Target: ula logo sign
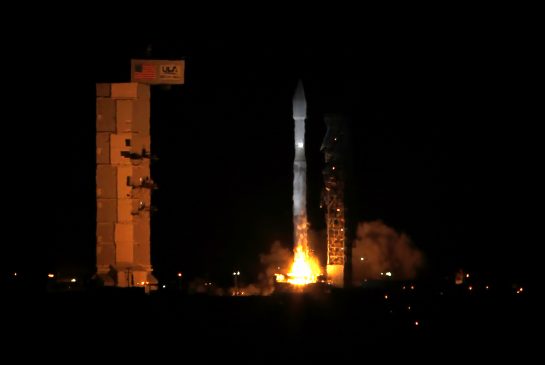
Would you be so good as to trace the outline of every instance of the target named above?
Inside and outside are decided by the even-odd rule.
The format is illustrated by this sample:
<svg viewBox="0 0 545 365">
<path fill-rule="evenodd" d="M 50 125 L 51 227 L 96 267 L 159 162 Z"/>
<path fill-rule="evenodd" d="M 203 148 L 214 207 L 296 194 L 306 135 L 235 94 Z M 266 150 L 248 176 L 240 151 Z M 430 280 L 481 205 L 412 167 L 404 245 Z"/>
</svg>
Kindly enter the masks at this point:
<svg viewBox="0 0 545 365">
<path fill-rule="evenodd" d="M 178 69 L 176 65 L 163 65 L 165 66 L 161 66 L 161 69 L 162 73 L 167 74 L 172 74 L 177 75 L 178 73 Z"/>
<path fill-rule="evenodd" d="M 159 70 L 159 80 L 172 80 L 181 79 L 182 74 L 180 65 L 174 64 L 161 64 Z"/>
</svg>

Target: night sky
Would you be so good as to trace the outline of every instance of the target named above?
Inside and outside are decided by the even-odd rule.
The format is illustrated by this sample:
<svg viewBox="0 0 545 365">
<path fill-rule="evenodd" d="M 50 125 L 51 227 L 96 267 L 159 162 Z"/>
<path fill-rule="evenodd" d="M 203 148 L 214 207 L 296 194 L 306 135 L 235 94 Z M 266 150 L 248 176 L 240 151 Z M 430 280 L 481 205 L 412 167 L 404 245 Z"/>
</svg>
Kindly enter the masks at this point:
<svg viewBox="0 0 545 365">
<path fill-rule="evenodd" d="M 152 59 L 186 59 L 186 85 L 169 88 L 152 86 L 152 151 L 160 159 L 152 165 L 152 177 L 161 188 L 152 196 L 158 210 L 152 217 L 152 263 L 160 279 L 182 270 L 189 277 L 203 276 L 219 281 L 231 279 L 230 274 L 235 268 L 246 274 L 245 281 L 253 281 L 259 269 L 259 253 L 265 253 L 275 240 L 291 246 L 292 216 L 293 121 L 291 117 L 291 98 L 298 77 L 303 79 L 307 96 L 308 207 L 312 229 L 324 229 L 323 213 L 319 208 L 322 160 L 319 147 L 325 132 L 324 113 L 341 113 L 351 120 L 351 156 L 353 163 L 351 213 L 355 221 L 380 220 L 409 235 L 426 257 L 428 273 L 445 275 L 460 267 L 510 277 L 530 275 L 529 259 L 538 243 L 533 232 L 539 226 L 533 212 L 536 208 L 539 169 L 536 124 L 541 121 L 532 111 L 534 100 L 527 48 L 516 33 L 486 29 L 382 32 L 380 36 L 300 36 L 257 39 L 216 35 L 212 37 L 183 36 L 170 40 L 136 36 L 87 38 L 79 44 L 63 36 L 50 43 L 38 38 L 13 45 L 12 55 L 22 55 L 21 68 L 8 77 L 9 103 L 3 122 L 7 127 L 4 180 L 9 233 L 4 238 L 3 271 L 76 271 L 90 276 L 95 268 L 95 82 L 129 82 L 131 58 L 145 58 L 150 44 Z M 28 80 L 17 82 L 21 72 Z"/>
</svg>

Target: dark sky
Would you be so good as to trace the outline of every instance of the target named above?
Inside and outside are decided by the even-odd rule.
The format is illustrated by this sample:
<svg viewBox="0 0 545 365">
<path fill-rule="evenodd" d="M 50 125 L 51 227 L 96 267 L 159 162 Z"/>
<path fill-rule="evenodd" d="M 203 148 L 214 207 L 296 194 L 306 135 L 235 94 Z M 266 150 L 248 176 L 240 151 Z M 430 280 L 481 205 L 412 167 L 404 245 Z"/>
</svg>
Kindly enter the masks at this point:
<svg viewBox="0 0 545 365">
<path fill-rule="evenodd" d="M 460 266 L 514 276 L 529 274 L 527 260 L 535 244 L 533 206 L 537 204 L 537 116 L 531 112 L 536 98 L 532 96 L 527 46 L 516 33 L 477 28 L 473 29 L 442 29 L 421 32 L 405 30 L 346 36 L 298 36 L 261 39 L 224 36 L 181 36 L 175 39 L 131 36 L 86 38 L 79 43 L 62 36 L 49 44 L 38 38 L 15 44 L 13 54 L 24 55 L 20 71 L 29 81 L 20 84 L 14 72 L 9 109 L 14 111 L 9 122 L 6 148 L 9 230 L 13 237 L 4 241 L 9 247 L 3 261 L 6 270 L 36 270 L 77 269 L 88 272 L 94 269 L 95 188 L 94 183 L 94 83 L 129 81 L 130 59 L 144 57 L 150 43 L 153 58 L 186 58 L 186 84 L 168 89 L 152 87 L 152 150 L 160 158 L 152 167 L 152 175 L 160 187 L 153 197 L 158 210 L 152 218 L 152 264 L 162 277 L 179 270 L 191 276 L 207 275 L 220 281 L 236 268 L 249 273 L 247 280 L 258 270 L 259 257 L 276 239 L 290 245 L 293 148 L 293 122 L 291 118 L 291 97 L 298 77 L 303 77 L 308 99 L 307 146 L 310 219 L 313 228 L 324 228 L 323 215 L 318 207 L 321 184 L 319 147 L 325 131 L 324 113 L 341 113 L 351 120 L 353 175 L 348 183 L 353 187 L 352 214 L 356 221 L 379 219 L 408 234 L 425 255 L 433 272 L 446 272 Z"/>
</svg>

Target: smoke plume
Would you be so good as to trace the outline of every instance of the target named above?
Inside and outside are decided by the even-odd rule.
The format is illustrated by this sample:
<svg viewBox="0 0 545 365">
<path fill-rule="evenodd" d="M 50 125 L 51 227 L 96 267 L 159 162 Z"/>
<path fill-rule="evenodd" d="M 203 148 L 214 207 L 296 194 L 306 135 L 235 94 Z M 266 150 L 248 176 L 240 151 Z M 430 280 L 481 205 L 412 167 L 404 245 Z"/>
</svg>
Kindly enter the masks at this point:
<svg viewBox="0 0 545 365">
<path fill-rule="evenodd" d="M 262 295 L 270 295 L 274 290 L 274 273 L 285 273 L 289 270 L 291 262 L 293 261 L 293 254 L 292 250 L 284 247 L 279 241 L 275 241 L 272 245 L 268 253 L 260 255 L 260 260 L 263 270 L 259 275 L 259 287 Z"/>
<path fill-rule="evenodd" d="M 423 263 L 423 256 L 421 252 L 413 246 L 413 244 L 409 237 L 404 233 L 399 233 L 379 220 L 376 221 L 359 223 L 356 233 L 357 237 L 354 243 L 352 254 L 353 268 L 353 276 L 354 282 L 360 283 L 365 279 L 374 279 L 387 278 L 386 273 L 390 272 L 393 279 L 399 280 L 410 279 L 414 278 L 421 267 Z"/>
</svg>

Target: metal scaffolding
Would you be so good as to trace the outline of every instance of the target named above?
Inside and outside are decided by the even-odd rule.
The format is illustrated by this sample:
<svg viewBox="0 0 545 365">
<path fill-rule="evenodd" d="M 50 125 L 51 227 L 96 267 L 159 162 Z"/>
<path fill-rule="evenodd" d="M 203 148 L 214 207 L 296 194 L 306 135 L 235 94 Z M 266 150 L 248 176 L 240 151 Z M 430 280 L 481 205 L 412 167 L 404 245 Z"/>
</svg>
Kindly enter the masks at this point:
<svg viewBox="0 0 545 365">
<path fill-rule="evenodd" d="M 321 207 L 325 209 L 326 222 L 327 228 L 327 261 L 328 277 L 338 286 L 342 287 L 345 261 L 345 217 L 344 194 L 343 163 L 343 149 L 344 143 L 343 122 L 340 117 L 333 115 L 325 116 L 325 122 L 327 127 L 327 131 L 320 150 L 324 153 L 325 165 L 323 172 L 324 184 L 324 188 L 322 192 L 322 202 Z"/>
</svg>

